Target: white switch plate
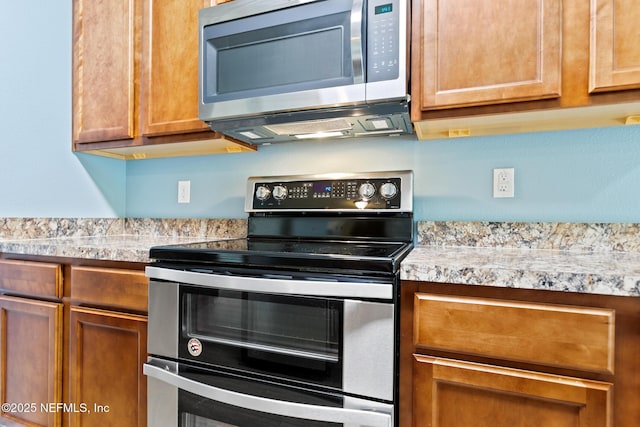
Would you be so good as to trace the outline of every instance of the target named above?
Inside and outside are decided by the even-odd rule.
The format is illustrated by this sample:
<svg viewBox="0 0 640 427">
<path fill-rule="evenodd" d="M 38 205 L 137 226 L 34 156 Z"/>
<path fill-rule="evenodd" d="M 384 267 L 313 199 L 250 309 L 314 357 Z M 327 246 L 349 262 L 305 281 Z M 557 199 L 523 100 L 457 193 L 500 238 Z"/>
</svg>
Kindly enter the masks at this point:
<svg viewBox="0 0 640 427">
<path fill-rule="evenodd" d="M 179 181 L 178 182 L 178 203 L 185 204 L 191 203 L 190 202 L 190 180 L 181 180 Z"/>
<path fill-rule="evenodd" d="M 514 177 L 515 173 L 514 168 L 497 168 L 493 170 L 493 198 L 514 198 Z"/>
</svg>

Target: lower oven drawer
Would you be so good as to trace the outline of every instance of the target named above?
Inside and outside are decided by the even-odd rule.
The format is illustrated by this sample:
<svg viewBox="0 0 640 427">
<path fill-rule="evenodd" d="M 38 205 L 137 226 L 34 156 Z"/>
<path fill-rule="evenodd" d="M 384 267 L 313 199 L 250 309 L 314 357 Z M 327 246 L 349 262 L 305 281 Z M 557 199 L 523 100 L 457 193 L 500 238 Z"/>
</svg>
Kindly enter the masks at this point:
<svg viewBox="0 0 640 427">
<path fill-rule="evenodd" d="M 311 427 L 334 426 L 363 427 L 390 427 L 394 425 L 394 405 L 353 398 L 339 394 L 276 385 L 249 377 L 220 372 L 151 357 L 144 367 L 144 372 L 148 379 L 148 422 L 155 427 L 215 427 L 224 426 L 253 427 L 258 425 L 262 427 Z"/>
</svg>

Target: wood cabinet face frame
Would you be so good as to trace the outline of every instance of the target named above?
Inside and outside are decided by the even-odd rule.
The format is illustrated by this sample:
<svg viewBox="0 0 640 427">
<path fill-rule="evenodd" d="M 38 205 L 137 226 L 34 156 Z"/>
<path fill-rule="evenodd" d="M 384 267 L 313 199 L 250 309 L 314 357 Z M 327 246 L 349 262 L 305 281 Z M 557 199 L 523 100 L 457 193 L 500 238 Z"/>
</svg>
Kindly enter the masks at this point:
<svg viewBox="0 0 640 427">
<path fill-rule="evenodd" d="M 610 403 L 611 422 L 606 427 L 633 425 L 640 417 L 640 407 L 637 403 L 640 386 L 640 371 L 636 368 L 640 357 L 640 299 L 636 297 L 618 297 L 601 295 L 493 287 L 489 286 L 472 286 L 406 281 L 401 284 L 400 313 L 400 410 L 400 426 L 405 427 L 421 425 L 414 416 L 414 403 L 425 397 L 419 397 L 415 382 L 417 358 L 423 357 L 504 368 L 527 372 L 547 374 L 575 379 L 579 382 L 584 380 L 613 385 Z M 511 302 L 583 307 L 592 307 L 598 310 L 615 311 L 615 325 L 612 373 L 598 372 L 589 368 L 576 369 L 529 362 L 501 359 L 497 356 L 460 353 L 416 345 L 414 334 L 414 305 L 416 292 L 439 295 L 444 297 L 493 299 L 498 303 Z"/>
</svg>

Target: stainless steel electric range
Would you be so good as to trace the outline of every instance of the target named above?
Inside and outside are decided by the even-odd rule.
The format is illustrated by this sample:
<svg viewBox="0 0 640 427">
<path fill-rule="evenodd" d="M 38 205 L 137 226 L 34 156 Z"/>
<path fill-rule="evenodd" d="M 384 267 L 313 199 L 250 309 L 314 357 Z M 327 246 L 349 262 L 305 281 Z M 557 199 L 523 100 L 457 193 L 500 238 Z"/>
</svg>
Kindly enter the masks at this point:
<svg viewBox="0 0 640 427">
<path fill-rule="evenodd" d="M 413 173 L 409 171 L 327 175 L 262 177 L 249 177 L 245 207 L 248 214 L 248 238 L 156 247 L 149 252 L 154 261 L 147 269 L 149 284 L 149 359 L 143 370 L 148 377 L 148 424 L 155 426 L 243 426 L 397 426 L 399 312 L 399 264 L 413 247 Z"/>
</svg>

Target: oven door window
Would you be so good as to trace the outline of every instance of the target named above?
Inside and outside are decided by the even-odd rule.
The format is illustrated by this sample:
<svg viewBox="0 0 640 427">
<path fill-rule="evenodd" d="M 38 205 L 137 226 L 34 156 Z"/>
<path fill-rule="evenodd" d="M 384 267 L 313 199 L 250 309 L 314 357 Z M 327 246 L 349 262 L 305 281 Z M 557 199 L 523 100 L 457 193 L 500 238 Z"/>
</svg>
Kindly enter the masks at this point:
<svg viewBox="0 0 640 427">
<path fill-rule="evenodd" d="M 220 290 L 205 290 L 193 287 L 183 288 L 181 292 L 182 307 L 181 316 L 182 329 L 179 352 L 179 357 L 227 368 L 286 378 L 297 381 L 340 388 L 342 375 L 340 357 L 343 303 L 339 300 L 334 299 L 299 297 Z"/>
</svg>

